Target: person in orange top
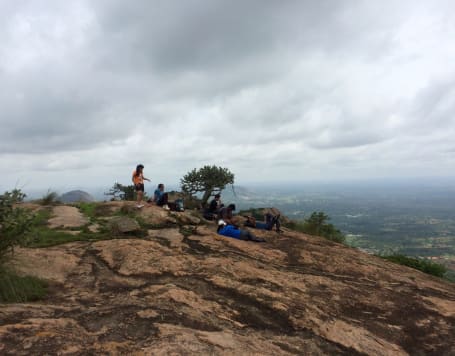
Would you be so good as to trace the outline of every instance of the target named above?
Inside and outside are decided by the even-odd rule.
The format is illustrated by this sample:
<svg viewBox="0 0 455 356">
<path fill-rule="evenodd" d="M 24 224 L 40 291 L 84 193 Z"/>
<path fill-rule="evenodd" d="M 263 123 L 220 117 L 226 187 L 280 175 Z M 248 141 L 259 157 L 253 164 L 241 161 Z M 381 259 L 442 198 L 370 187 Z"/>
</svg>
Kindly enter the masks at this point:
<svg viewBox="0 0 455 356">
<path fill-rule="evenodd" d="M 141 208 L 145 205 L 141 204 L 144 192 L 144 180 L 150 181 L 151 180 L 145 177 L 144 178 L 143 172 L 144 166 L 140 163 L 133 172 L 132 177 L 133 184 L 134 184 L 137 195 L 137 208 Z"/>
</svg>

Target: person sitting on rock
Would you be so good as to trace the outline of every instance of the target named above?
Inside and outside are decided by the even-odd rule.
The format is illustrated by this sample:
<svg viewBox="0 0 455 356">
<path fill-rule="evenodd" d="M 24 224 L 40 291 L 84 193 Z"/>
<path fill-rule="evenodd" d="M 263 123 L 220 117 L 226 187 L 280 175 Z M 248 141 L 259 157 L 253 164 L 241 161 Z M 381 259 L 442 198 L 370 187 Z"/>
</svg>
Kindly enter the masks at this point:
<svg viewBox="0 0 455 356">
<path fill-rule="evenodd" d="M 276 215 L 274 215 L 269 212 L 264 215 L 264 218 L 265 222 L 258 222 L 254 217 L 250 216 L 246 216 L 246 220 L 244 224 L 245 226 L 260 229 L 267 230 L 271 231 L 275 225 L 276 229 L 276 232 L 282 232 L 280 229 L 281 225 L 280 218 L 280 214 Z"/>
<path fill-rule="evenodd" d="M 233 211 L 237 210 L 235 204 L 230 204 L 226 207 L 223 207 L 219 210 L 218 215 L 218 219 L 224 220 L 227 224 L 235 226 L 237 225 L 233 222 Z"/>
<path fill-rule="evenodd" d="M 170 210 L 169 206 L 168 205 L 168 193 L 164 191 L 164 184 L 160 183 L 161 184 L 158 184 L 157 188 L 154 192 L 154 196 L 153 201 L 157 204 L 155 205 L 161 206 L 166 210 Z"/>
<path fill-rule="evenodd" d="M 220 194 L 216 194 L 213 199 L 210 203 L 208 208 L 204 211 L 203 215 L 205 219 L 210 220 L 215 220 L 217 217 L 220 210 L 220 209 L 224 207 L 224 204 L 221 203 L 221 196 Z"/>
<path fill-rule="evenodd" d="M 265 242 L 266 240 L 262 238 L 259 238 L 252 234 L 250 231 L 241 229 L 220 219 L 218 222 L 218 226 L 217 233 L 221 235 L 237 239 L 248 241 L 261 242 Z"/>
</svg>

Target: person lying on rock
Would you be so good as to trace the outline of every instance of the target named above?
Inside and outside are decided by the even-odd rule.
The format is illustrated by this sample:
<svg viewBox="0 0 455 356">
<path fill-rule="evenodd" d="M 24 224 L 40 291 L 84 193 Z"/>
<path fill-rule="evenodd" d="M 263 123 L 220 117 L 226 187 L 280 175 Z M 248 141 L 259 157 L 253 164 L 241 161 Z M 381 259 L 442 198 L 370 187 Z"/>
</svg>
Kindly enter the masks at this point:
<svg viewBox="0 0 455 356">
<path fill-rule="evenodd" d="M 261 242 L 265 242 L 266 240 L 262 238 L 259 238 L 252 234 L 250 231 L 241 229 L 224 221 L 224 220 L 220 219 L 218 222 L 218 226 L 217 233 L 221 235 L 237 239 L 248 241 Z"/>
<path fill-rule="evenodd" d="M 267 230 L 271 231 L 275 225 L 276 228 L 276 232 L 282 232 L 280 229 L 281 225 L 280 218 L 280 214 L 276 215 L 274 215 L 268 212 L 264 216 L 264 222 L 259 222 L 252 216 L 245 216 L 247 220 L 246 220 L 244 224 L 245 226 L 260 229 Z"/>
</svg>

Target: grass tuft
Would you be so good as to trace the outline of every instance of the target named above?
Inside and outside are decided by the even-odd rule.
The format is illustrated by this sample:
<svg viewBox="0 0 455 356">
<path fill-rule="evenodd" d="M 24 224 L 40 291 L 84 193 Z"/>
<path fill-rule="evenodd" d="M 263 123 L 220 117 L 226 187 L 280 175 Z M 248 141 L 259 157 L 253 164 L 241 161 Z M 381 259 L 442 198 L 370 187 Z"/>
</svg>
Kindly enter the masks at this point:
<svg viewBox="0 0 455 356">
<path fill-rule="evenodd" d="M 35 301 L 43 299 L 47 293 L 47 283 L 44 281 L 38 278 L 30 276 L 20 276 L 4 268 L 0 268 L 0 302 L 5 303 L 14 303 Z"/>
<path fill-rule="evenodd" d="M 396 253 L 395 254 L 384 256 L 379 256 L 382 258 L 395 263 L 413 268 L 421 271 L 428 274 L 443 278 L 447 271 L 447 268 L 443 265 L 436 263 L 426 259 L 420 258 L 410 257 L 402 254 Z"/>
<path fill-rule="evenodd" d="M 39 201 L 40 204 L 45 206 L 54 205 L 58 203 L 58 194 L 57 192 L 48 190 L 47 192 Z"/>
</svg>

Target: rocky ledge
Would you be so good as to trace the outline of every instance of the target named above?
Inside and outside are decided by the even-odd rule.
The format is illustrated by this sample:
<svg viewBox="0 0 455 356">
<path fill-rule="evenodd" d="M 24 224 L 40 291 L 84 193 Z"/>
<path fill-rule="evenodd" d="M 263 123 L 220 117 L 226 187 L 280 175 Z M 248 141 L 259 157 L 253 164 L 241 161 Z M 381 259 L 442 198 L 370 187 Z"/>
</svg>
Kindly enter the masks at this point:
<svg viewBox="0 0 455 356">
<path fill-rule="evenodd" d="M 46 300 L 36 303 L 0 305 L 0 355 L 55 354 L 127 354 L 150 355 L 187 354 L 335 355 L 339 354 L 400 355 L 455 355 L 455 287 L 450 283 L 323 239 L 286 230 L 279 235 L 274 232 L 257 232 L 268 241 L 260 244 L 221 237 L 215 233 L 215 225 L 201 223 L 186 211 L 179 216 L 153 206 L 145 206 L 137 215 L 165 228 L 153 228 L 142 238 L 127 236 L 110 240 L 89 242 L 75 242 L 47 248 L 16 250 L 15 264 L 22 273 L 41 277 L 49 280 L 49 294 Z M 188 225 L 179 225 L 187 216 Z"/>
</svg>

